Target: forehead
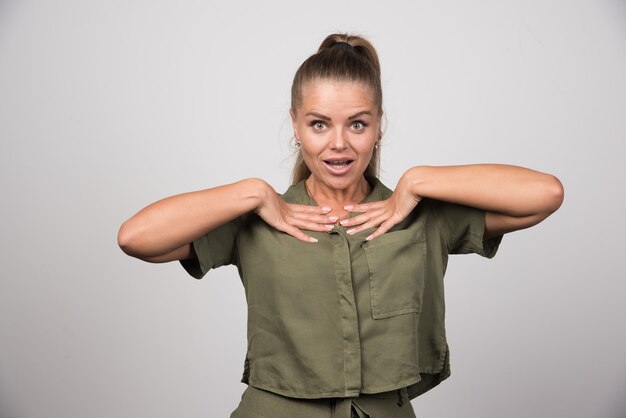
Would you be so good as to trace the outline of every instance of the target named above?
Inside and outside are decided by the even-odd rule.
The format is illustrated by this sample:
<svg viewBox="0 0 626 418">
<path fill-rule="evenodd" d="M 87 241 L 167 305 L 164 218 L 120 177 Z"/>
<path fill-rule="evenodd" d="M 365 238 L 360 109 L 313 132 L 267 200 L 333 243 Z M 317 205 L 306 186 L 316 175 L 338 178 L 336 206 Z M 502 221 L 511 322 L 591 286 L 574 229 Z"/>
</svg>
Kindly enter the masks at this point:
<svg viewBox="0 0 626 418">
<path fill-rule="evenodd" d="M 337 112 L 344 111 L 349 112 L 356 109 L 361 110 L 369 110 L 374 113 L 375 102 L 374 101 L 374 94 L 371 87 L 361 82 L 321 79 L 306 82 L 302 87 L 300 109 L 307 111 L 315 110 L 319 112 Z"/>
</svg>

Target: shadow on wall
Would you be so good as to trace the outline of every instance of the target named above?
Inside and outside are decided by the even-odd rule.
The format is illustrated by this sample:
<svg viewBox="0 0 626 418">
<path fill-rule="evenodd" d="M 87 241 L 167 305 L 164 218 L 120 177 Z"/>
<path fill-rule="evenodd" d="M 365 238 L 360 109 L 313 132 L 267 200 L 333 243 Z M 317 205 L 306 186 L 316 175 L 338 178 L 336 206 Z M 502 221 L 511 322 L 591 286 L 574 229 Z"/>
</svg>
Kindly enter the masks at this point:
<svg viewBox="0 0 626 418">
<path fill-rule="evenodd" d="M 2 387 L 0 387 L 0 417 L 5 418 L 24 418 L 17 415 L 16 410 L 13 410 L 7 397 L 2 393 L 6 394 L 6 392 L 2 391 Z M 1 6 L 0 9 L 1 11 Z"/>
<path fill-rule="evenodd" d="M 609 413 L 607 416 L 613 418 L 622 418 L 626 417 L 626 397 L 623 395 L 626 394 L 626 377 L 620 386 L 618 388 L 614 388 L 611 390 L 614 396 L 613 407 L 609 409 Z"/>
</svg>

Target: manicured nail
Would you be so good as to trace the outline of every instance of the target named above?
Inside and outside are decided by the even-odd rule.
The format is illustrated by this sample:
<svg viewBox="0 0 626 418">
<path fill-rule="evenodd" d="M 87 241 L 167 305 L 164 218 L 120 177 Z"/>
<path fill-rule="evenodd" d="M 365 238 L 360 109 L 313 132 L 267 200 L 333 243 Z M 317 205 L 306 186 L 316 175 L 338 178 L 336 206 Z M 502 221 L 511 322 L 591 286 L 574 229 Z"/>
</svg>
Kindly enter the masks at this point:
<svg viewBox="0 0 626 418">
<path fill-rule="evenodd" d="M 310 237 L 309 240 L 310 242 L 314 243 L 318 242 L 318 240 L 312 237 Z"/>
<path fill-rule="evenodd" d="M 352 205 L 346 205 L 345 207 L 344 205 L 344 210 L 349 211 L 351 211 L 352 210 L 354 206 Z"/>
<path fill-rule="evenodd" d="M 373 239 L 372 235 L 369 236 L 364 239 L 367 241 L 371 241 Z"/>
<path fill-rule="evenodd" d="M 330 231 L 331 230 L 334 228 L 334 225 L 330 224 L 326 224 L 325 227 L 326 229 Z"/>
<path fill-rule="evenodd" d="M 354 234 L 355 233 L 355 229 L 357 228 L 353 228 L 346 231 L 346 233 L 350 235 Z"/>
<path fill-rule="evenodd" d="M 334 223 L 335 222 L 339 219 L 338 218 L 337 216 L 331 216 L 330 215 L 329 220 Z"/>
<path fill-rule="evenodd" d="M 339 223 L 343 226 L 345 226 L 349 224 L 349 220 L 347 219 L 343 219 L 345 220 L 341 220 Z"/>
<path fill-rule="evenodd" d="M 323 213 L 327 213 L 331 211 L 333 209 L 328 207 L 323 207 L 322 209 Z"/>
</svg>

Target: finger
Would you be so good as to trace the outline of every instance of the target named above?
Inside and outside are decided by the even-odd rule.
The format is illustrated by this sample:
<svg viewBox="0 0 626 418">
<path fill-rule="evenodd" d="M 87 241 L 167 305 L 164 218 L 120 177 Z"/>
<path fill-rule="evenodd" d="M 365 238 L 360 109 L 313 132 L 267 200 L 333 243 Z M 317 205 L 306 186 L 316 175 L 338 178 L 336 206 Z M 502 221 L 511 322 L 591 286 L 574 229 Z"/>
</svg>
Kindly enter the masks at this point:
<svg viewBox="0 0 626 418">
<path fill-rule="evenodd" d="M 368 212 L 349 218 L 344 219 L 340 221 L 340 224 L 346 227 L 352 227 L 364 224 L 373 220 L 374 219 L 378 218 L 386 212 L 383 210 L 378 210 L 376 211 Z"/>
<path fill-rule="evenodd" d="M 377 218 L 370 220 L 370 221 L 358 226 L 351 228 L 346 231 L 349 235 L 353 235 L 368 229 L 377 227 L 382 224 L 385 220 L 384 216 L 379 218 Z"/>
<path fill-rule="evenodd" d="M 376 235 L 374 236 L 378 236 L 388 231 L 392 227 L 400 222 L 403 219 L 395 216 L 390 216 L 388 212 L 384 212 L 379 216 L 373 218 L 369 221 L 365 223 L 354 228 L 350 229 L 346 232 L 351 235 L 355 234 L 368 229 L 378 227 L 383 229 L 380 232 L 375 230 Z M 367 237 L 370 238 L 371 235 Z"/>
<path fill-rule="evenodd" d="M 334 228 L 334 224 L 330 223 L 318 223 L 310 221 L 299 219 L 293 219 L 289 222 L 291 226 L 293 226 L 299 229 L 322 232 L 329 232 Z"/>
<path fill-rule="evenodd" d="M 316 206 L 309 205 L 293 204 L 287 204 L 287 207 L 293 211 L 294 213 L 297 212 L 309 213 L 324 214 L 329 213 L 332 209 L 328 207 Z"/>
<path fill-rule="evenodd" d="M 375 202 L 371 202 L 362 204 L 351 204 L 344 206 L 344 210 L 351 212 L 367 212 L 372 210 L 379 209 L 386 205 L 386 201 L 379 201 Z"/>
<path fill-rule="evenodd" d="M 382 223 L 379 228 L 376 229 L 372 234 L 365 238 L 366 241 L 370 241 L 381 235 L 382 235 L 391 229 L 396 223 L 387 221 Z"/>
<path fill-rule="evenodd" d="M 299 229 L 293 226 L 289 225 L 285 225 L 281 230 L 286 233 L 302 241 L 307 242 L 318 242 L 318 240 L 306 234 Z"/>
<path fill-rule="evenodd" d="M 338 220 L 338 216 L 330 216 L 308 213 L 303 213 L 298 212 L 290 214 L 289 218 L 295 220 L 299 220 L 317 223 L 320 224 L 333 224 Z"/>
</svg>

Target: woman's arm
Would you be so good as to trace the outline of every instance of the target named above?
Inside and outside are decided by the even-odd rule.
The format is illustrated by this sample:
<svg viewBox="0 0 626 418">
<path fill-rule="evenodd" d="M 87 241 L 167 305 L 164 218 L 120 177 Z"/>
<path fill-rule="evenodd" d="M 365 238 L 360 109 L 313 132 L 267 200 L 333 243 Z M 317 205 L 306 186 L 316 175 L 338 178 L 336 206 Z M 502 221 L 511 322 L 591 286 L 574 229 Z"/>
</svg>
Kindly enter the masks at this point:
<svg viewBox="0 0 626 418">
<path fill-rule="evenodd" d="M 261 179 L 246 179 L 235 183 L 204 190 L 172 196 L 148 205 L 121 225 L 118 235 L 118 244 L 126 254 L 150 262 L 164 262 L 195 257 L 190 243 L 197 238 L 247 212 L 254 211 L 270 225 L 299 239 L 310 242 L 315 240 L 301 231 L 300 228 L 316 231 L 328 231 L 326 225 L 332 222 L 324 214 L 328 212 L 318 206 L 288 205 L 279 197 L 271 186 Z"/>
<path fill-rule="evenodd" d="M 560 181 L 552 175 L 517 166 L 489 164 L 440 167 L 414 167 L 407 172 L 411 192 L 416 196 L 430 198 L 478 208 L 486 211 L 485 238 L 495 236 L 536 225 L 558 209 L 563 201 L 564 191 Z"/>
<path fill-rule="evenodd" d="M 449 166 L 443 167 L 418 166 L 410 169 L 402 176 L 392 196 L 386 201 L 353 206 L 348 210 L 365 213 L 348 220 L 344 225 L 357 226 L 349 231 L 354 233 L 376 226 L 380 227 L 367 239 L 372 239 L 382 234 L 405 218 L 423 197 L 479 208 L 486 211 L 485 239 L 498 235 L 532 226 L 540 222 L 559 208 L 563 200 L 563 188 L 559 180 L 551 175 L 521 167 L 507 165 L 481 164 L 479 165 Z"/>
<path fill-rule="evenodd" d="M 195 239 L 213 229 L 245 213 L 255 209 L 259 204 L 264 182 L 258 179 L 247 179 L 235 183 L 214 188 L 171 196 L 148 205 L 122 224 L 118 233 L 118 244 L 126 254 L 149 262 L 163 262 L 193 257 L 190 243 Z"/>
</svg>

